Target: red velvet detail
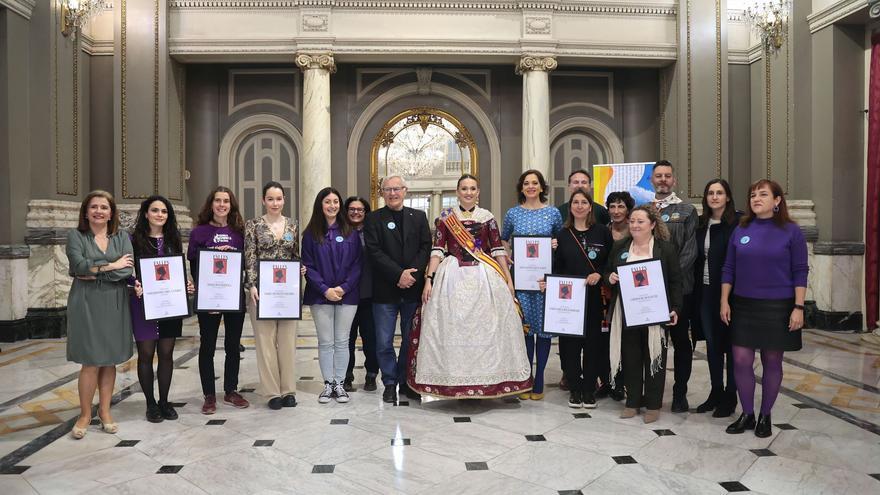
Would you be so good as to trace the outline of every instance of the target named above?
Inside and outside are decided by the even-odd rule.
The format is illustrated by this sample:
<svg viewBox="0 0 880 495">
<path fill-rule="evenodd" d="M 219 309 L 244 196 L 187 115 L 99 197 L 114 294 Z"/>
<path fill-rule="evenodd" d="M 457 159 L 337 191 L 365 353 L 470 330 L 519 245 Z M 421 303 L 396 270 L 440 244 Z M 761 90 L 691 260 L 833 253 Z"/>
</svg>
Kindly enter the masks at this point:
<svg viewBox="0 0 880 495">
<path fill-rule="evenodd" d="M 878 298 L 880 298 L 880 210 L 880 141 L 880 34 L 873 34 L 872 39 L 872 45 L 869 88 L 869 108 L 867 170 L 865 252 L 865 270 L 866 324 L 869 329 L 877 328 L 878 314 Z"/>
<path fill-rule="evenodd" d="M 407 386 L 419 393 L 438 397 L 460 399 L 486 399 L 517 395 L 532 390 L 532 379 L 530 378 L 522 382 L 505 382 L 498 384 L 487 385 L 449 386 L 442 386 L 430 384 L 420 384 L 415 381 L 416 374 L 418 349 L 420 338 L 422 307 L 418 308 L 414 316 L 412 326 L 409 335 L 409 346 L 407 360 Z"/>
</svg>

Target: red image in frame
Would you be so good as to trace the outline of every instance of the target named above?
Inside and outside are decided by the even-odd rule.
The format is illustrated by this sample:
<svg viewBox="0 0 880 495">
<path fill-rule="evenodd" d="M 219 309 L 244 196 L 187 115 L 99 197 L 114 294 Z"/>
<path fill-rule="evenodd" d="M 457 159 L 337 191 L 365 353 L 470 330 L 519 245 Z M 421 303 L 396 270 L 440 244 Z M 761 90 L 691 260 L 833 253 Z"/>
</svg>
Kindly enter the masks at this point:
<svg viewBox="0 0 880 495">
<path fill-rule="evenodd" d="M 287 266 L 274 266 L 273 269 L 273 283 L 280 284 L 285 284 L 287 279 Z"/>
<path fill-rule="evenodd" d="M 539 242 L 532 242 L 526 241 L 526 258 L 539 258 Z"/>
<path fill-rule="evenodd" d="M 645 287 L 649 286 L 649 282 L 647 270 L 643 268 L 632 271 L 633 283 L 635 287 Z"/>
<path fill-rule="evenodd" d="M 154 264 L 154 273 L 156 281 L 166 281 L 170 280 L 170 270 L 167 262 L 158 262 Z"/>
<path fill-rule="evenodd" d="M 561 282 L 558 289 L 558 298 L 562 300 L 572 300 L 572 284 L 569 282 Z"/>
<path fill-rule="evenodd" d="M 215 256 L 213 262 L 213 274 L 227 274 L 228 265 L 227 261 L 228 261 L 226 257 L 220 256 Z"/>
</svg>

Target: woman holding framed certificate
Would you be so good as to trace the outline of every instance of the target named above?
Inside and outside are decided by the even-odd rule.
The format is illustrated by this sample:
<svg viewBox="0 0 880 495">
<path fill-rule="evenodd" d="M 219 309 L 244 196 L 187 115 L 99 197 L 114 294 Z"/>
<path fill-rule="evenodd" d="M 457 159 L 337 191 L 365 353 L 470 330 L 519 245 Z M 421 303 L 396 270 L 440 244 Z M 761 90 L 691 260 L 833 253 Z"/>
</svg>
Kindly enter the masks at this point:
<svg viewBox="0 0 880 495">
<path fill-rule="evenodd" d="M 182 318 L 174 318 L 158 320 L 146 320 L 140 282 L 138 279 L 135 283 L 137 293 L 130 297 L 133 333 L 137 346 L 138 353 L 137 366 L 139 383 L 146 399 L 146 419 L 150 422 L 157 423 L 166 420 L 176 420 L 179 416 L 168 401 L 173 369 L 173 352 L 176 338 L 182 335 Z M 146 257 L 158 257 L 182 254 L 182 242 L 174 210 L 170 201 L 162 196 L 154 195 L 143 201 L 137 214 L 135 225 L 131 238 L 136 260 Z M 158 363 L 156 372 L 159 389 L 159 400 L 157 404 L 153 391 L 154 372 L 153 363 L 158 346 Z M 187 292 L 192 293 L 194 289 L 191 282 L 187 282 Z M 141 277 L 151 275 L 142 272 Z"/>
<path fill-rule="evenodd" d="M 128 234 L 120 230 L 117 208 L 112 195 L 105 191 L 97 190 L 89 193 L 81 203 L 77 227 L 67 234 L 66 253 L 69 264 L 69 274 L 73 279 L 67 302 L 67 360 L 81 364 L 78 380 L 80 415 L 72 429 L 71 435 L 76 439 L 84 438 L 92 417 L 92 404 L 96 388 L 99 393 L 98 415 L 103 432 L 117 434 L 118 426 L 112 419 L 110 408 L 116 376 L 116 365 L 127 361 L 132 355 L 131 321 L 129 305 L 125 301 L 127 293 L 126 281 L 132 275 L 134 263 L 132 247 Z"/>
<path fill-rule="evenodd" d="M 677 321 L 682 302 L 682 274 L 675 245 L 667 240 L 669 234 L 653 205 L 640 205 L 631 210 L 629 227 L 631 236 L 615 243 L 609 256 L 606 279 L 613 288 L 611 303 L 610 354 L 612 379 L 621 368 L 626 390 L 626 402 L 620 418 L 631 418 L 638 414 L 640 408 L 645 407 L 644 423 L 652 423 L 658 420 L 663 397 L 665 381 L 666 341 L 661 324 L 630 326 L 625 320 L 624 304 L 643 306 L 632 309 L 668 314 L 669 324 L 674 325 Z M 662 271 L 663 286 L 658 289 L 665 292 L 665 298 L 649 299 L 642 303 L 637 299 L 621 302 L 620 276 L 617 271 L 624 265 L 631 265 L 635 262 L 659 260 Z M 632 279 L 628 285 L 647 289 L 652 283 L 647 270 L 631 270 L 626 273 Z M 649 307 L 657 300 L 662 301 L 663 308 Z"/>
<path fill-rule="evenodd" d="M 585 332 L 582 336 L 559 335 L 560 361 L 570 389 L 569 407 L 596 408 L 595 394 L 597 381 L 600 377 L 600 370 L 607 366 L 609 347 L 608 332 L 603 332 L 602 325 L 604 304 L 601 287 L 602 276 L 613 242 L 609 228 L 595 222 L 592 195 L 583 189 L 577 189 L 572 193 L 568 204 L 569 210 L 566 221 L 558 235 L 558 246 L 553 257 L 553 274 L 585 276 L 584 283 L 588 286 L 586 299 Z M 545 327 L 545 331 L 554 332 L 553 328 Z M 608 380 L 608 376 L 602 376 L 603 383 Z"/>
<path fill-rule="evenodd" d="M 757 437 L 765 438 L 772 434 L 771 411 L 781 387 L 783 375 L 783 357 L 785 351 L 796 351 L 802 348 L 802 329 L 804 322 L 804 304 L 809 270 L 807 244 L 799 226 L 789 216 L 783 190 L 779 184 L 763 178 L 749 187 L 749 210 L 731 236 L 722 270 L 720 311 L 721 321 L 730 325 L 735 378 L 742 411 L 741 416 L 726 429 L 728 434 L 740 434 L 751 428 Z M 756 349 L 760 349 L 762 368 L 762 401 L 757 421 L 754 412 L 754 393 L 756 381 L 753 367 Z"/>
<path fill-rule="evenodd" d="M 529 236 L 554 237 L 562 227 L 561 215 L 556 207 L 547 204 L 547 184 L 541 172 L 536 170 L 527 170 L 520 175 L 517 186 L 519 204 L 506 212 L 500 237 L 510 248 L 514 243 L 514 238 Z M 544 332 L 543 319 L 544 295 L 537 289 L 538 282 L 542 276 L 535 275 L 533 282 L 535 286 L 535 291 L 517 290 L 515 294 L 521 304 L 525 322 L 528 328 L 525 338 L 527 352 L 530 364 L 536 356 L 533 389 L 531 393 L 526 392 L 519 395 L 520 399 L 542 400 L 544 396 L 544 371 L 549 357 L 551 346 L 551 334 Z M 527 247 L 527 256 L 537 258 L 543 254 L 539 252 L 540 243 L 535 242 L 530 251 Z"/>
<path fill-rule="evenodd" d="M 318 402 L 324 404 L 334 399 L 341 403 L 346 403 L 351 399 L 343 385 L 348 367 L 349 355 L 349 334 L 359 301 L 359 284 L 361 275 L 362 251 L 359 233 L 352 229 L 345 214 L 341 214 L 342 200 L 338 191 L 329 186 L 318 192 L 313 205 L 312 215 L 302 238 L 302 261 L 307 270 L 303 303 L 310 306 L 316 329 L 319 352 L 319 364 L 324 381 L 324 390 L 319 394 Z"/>
<path fill-rule="evenodd" d="M 531 367 L 527 359 L 522 334 L 523 325 L 513 298 L 513 289 L 507 266 L 507 258 L 496 222 L 490 211 L 478 207 L 479 183 L 473 175 L 465 174 L 458 180 L 456 189 L 459 203 L 456 207 L 444 209 L 435 221 L 436 229 L 422 297 L 423 306 L 416 314 L 410 336 L 408 382 L 410 388 L 422 394 L 453 398 L 494 398 L 526 393 L 531 389 Z"/>
<path fill-rule="evenodd" d="M 259 283 L 259 260 L 299 260 L 299 236 L 297 222 L 282 214 L 286 198 L 282 185 L 274 181 L 264 184 L 262 200 L 266 213 L 258 218 L 248 220 L 245 227 L 245 258 L 246 274 L 245 287 L 248 292 L 248 307 L 254 332 L 261 394 L 269 397 L 268 405 L 270 409 L 277 410 L 283 407 L 296 407 L 296 379 L 295 364 L 297 325 L 294 319 L 258 319 Z M 273 280 L 262 280 L 267 284 Z M 299 273 L 290 275 L 298 277 Z"/>
<path fill-rule="evenodd" d="M 237 392 L 240 363 L 240 344 L 245 315 L 244 308 L 239 311 L 204 312 L 197 309 L 200 335 L 199 360 L 199 371 L 204 401 L 201 412 L 208 415 L 216 413 L 216 398 L 214 356 L 221 319 L 224 324 L 224 402 L 236 408 L 245 408 L 249 406 L 249 402 Z M 198 281 L 200 250 L 215 250 L 226 253 L 231 252 L 238 253 L 244 251 L 244 223 L 235 194 L 228 187 L 218 186 L 208 195 L 197 220 L 197 225 L 191 232 L 187 254 L 193 279 Z M 225 263 L 221 266 L 217 267 L 225 271 L 227 267 Z"/>
</svg>

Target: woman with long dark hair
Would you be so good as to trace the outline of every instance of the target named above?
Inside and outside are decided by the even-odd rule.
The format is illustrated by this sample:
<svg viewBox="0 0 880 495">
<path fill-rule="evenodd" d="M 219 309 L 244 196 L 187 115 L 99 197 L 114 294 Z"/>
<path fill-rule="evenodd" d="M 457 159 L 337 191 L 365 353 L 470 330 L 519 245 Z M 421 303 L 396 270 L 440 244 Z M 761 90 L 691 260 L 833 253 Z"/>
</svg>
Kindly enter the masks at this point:
<svg viewBox="0 0 880 495">
<path fill-rule="evenodd" d="M 773 180 L 763 179 L 752 184 L 749 189 L 749 210 L 732 234 L 722 271 L 720 313 L 722 322 L 731 326 L 735 378 L 742 410 L 741 416 L 727 428 L 727 433 L 738 434 L 752 428 L 758 438 L 772 435 L 771 412 L 782 383 L 784 352 L 800 350 L 802 346 L 801 330 L 804 322 L 804 305 L 809 267 L 806 242 L 800 228 L 790 217 L 781 186 Z M 762 368 L 762 403 L 757 421 L 754 414 L 754 392 L 756 383 L 753 366 L 756 349 L 760 349 Z"/>
<path fill-rule="evenodd" d="M 351 326 L 349 337 L 349 362 L 343 387 L 348 392 L 353 391 L 356 340 L 359 332 L 362 340 L 362 351 L 364 355 L 364 366 L 366 373 L 363 391 L 373 391 L 377 390 L 376 379 L 380 370 L 376 350 L 376 338 L 372 307 L 372 268 L 368 256 L 363 255 L 361 259 L 361 278 L 359 286 L 359 297 L 358 308 Z M 353 196 L 346 199 L 343 209 L 353 230 L 358 233 L 363 250 L 365 246 L 363 232 L 364 220 L 371 210 L 369 203 L 365 198 Z"/>
<path fill-rule="evenodd" d="M 173 368 L 173 352 L 176 338 L 182 335 L 182 318 L 178 318 L 158 321 L 148 321 L 144 319 L 144 310 L 139 281 L 135 282 L 137 293 L 130 300 L 133 332 L 137 347 L 138 355 L 137 366 L 139 383 L 146 399 L 146 420 L 156 423 L 166 420 L 176 420 L 178 415 L 168 400 Z M 182 254 L 182 242 L 174 210 L 170 201 L 163 196 L 153 195 L 143 201 L 137 214 L 135 226 L 131 238 L 136 262 L 140 257 L 163 256 Z M 153 362 L 158 346 L 158 359 L 157 374 L 159 389 L 159 400 L 157 404 L 153 391 L 154 372 Z M 189 281 L 186 287 L 191 294 L 195 289 Z"/>
<path fill-rule="evenodd" d="M 129 306 L 125 300 L 127 294 L 126 281 L 133 272 L 134 260 L 129 235 L 119 228 L 117 207 L 112 195 L 105 191 L 91 191 L 83 200 L 79 210 L 78 226 L 67 234 L 66 253 L 69 264 L 69 275 L 74 278 L 67 301 L 67 360 L 81 364 L 78 380 L 78 391 L 80 406 L 80 416 L 74 424 L 71 434 L 74 439 L 83 439 L 92 418 L 92 402 L 97 388 L 99 394 L 98 415 L 102 430 L 111 434 L 118 433 L 118 426 L 112 419 L 110 408 L 116 376 L 116 365 L 127 361 L 132 355 L 131 320 Z"/>
<path fill-rule="evenodd" d="M 730 237 L 738 222 L 739 218 L 728 181 L 719 178 L 711 180 L 705 185 L 702 203 L 702 213 L 699 218 L 696 236 L 698 251 L 694 266 L 695 274 L 694 307 L 699 310 L 691 321 L 694 332 L 701 330 L 705 338 L 711 386 L 711 390 L 708 399 L 696 408 L 697 413 L 713 412 L 713 417 L 729 417 L 735 409 L 737 401 L 729 327 L 720 320 L 721 273 Z M 727 371 L 726 388 L 724 378 L 725 364 Z"/>
<path fill-rule="evenodd" d="M 319 364 L 324 380 L 324 390 L 319 394 L 318 402 L 324 404 L 335 398 L 336 402 L 345 403 L 351 399 L 343 386 L 349 358 L 349 334 L 359 301 L 362 249 L 360 237 L 348 223 L 347 214 L 341 213 L 342 201 L 339 192 L 330 186 L 318 191 L 313 205 L 312 214 L 302 238 L 302 260 L 306 270 L 306 284 L 302 304 L 310 306 L 316 329 L 319 352 Z"/>
<path fill-rule="evenodd" d="M 295 320 L 257 319 L 257 302 L 259 298 L 259 290 L 257 284 L 259 259 L 273 259 L 294 260 L 299 259 L 299 230 L 296 220 L 283 216 L 283 210 L 286 199 L 283 186 L 274 180 L 265 184 L 262 190 L 262 201 L 266 214 L 247 221 L 245 228 L 245 265 L 246 269 L 245 286 L 248 293 L 247 302 L 254 334 L 261 393 L 269 398 L 268 407 L 273 410 L 296 406 L 296 350 L 297 324 Z"/>
<path fill-rule="evenodd" d="M 208 415 L 216 413 L 216 398 L 214 358 L 221 319 L 224 324 L 224 349 L 225 353 L 224 374 L 224 402 L 236 408 L 245 408 L 249 406 L 249 402 L 237 392 L 240 361 L 240 344 L 245 315 L 243 311 L 203 312 L 197 313 L 200 335 L 199 360 L 199 371 L 204 401 L 201 412 Z M 198 275 L 199 250 L 206 249 L 243 252 L 244 246 L 244 223 L 235 194 L 227 187 L 219 186 L 209 193 L 197 218 L 197 225 L 191 231 L 187 255 L 190 265 L 192 278 L 197 281 Z"/>
</svg>

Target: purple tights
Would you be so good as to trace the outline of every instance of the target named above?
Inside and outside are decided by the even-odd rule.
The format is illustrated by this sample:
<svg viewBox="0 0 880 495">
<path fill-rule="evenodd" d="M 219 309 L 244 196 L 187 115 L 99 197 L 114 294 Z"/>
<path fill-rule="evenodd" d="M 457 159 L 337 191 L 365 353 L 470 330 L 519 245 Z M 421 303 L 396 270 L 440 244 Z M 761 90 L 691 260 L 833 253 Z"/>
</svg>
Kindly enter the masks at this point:
<svg viewBox="0 0 880 495">
<path fill-rule="evenodd" d="M 748 414 L 754 414 L 754 393 L 756 380 L 753 367 L 755 355 L 755 349 L 733 345 L 734 372 L 739 397 L 743 413 Z M 762 400 L 760 413 L 765 416 L 770 414 L 781 387 L 783 370 L 782 365 L 784 351 L 766 350 L 760 350 L 763 371 L 762 382 Z"/>
</svg>

